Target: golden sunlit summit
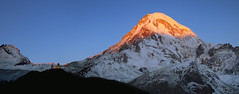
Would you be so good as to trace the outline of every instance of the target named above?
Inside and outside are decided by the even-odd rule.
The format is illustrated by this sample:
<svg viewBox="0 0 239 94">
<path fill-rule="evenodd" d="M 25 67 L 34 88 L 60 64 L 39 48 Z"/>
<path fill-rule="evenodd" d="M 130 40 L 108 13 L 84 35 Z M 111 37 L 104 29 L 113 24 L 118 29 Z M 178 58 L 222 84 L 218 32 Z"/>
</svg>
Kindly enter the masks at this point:
<svg viewBox="0 0 239 94">
<path fill-rule="evenodd" d="M 107 51 L 108 52 L 110 53 L 119 51 L 119 50 L 125 43 L 129 43 L 134 41 L 138 39 L 139 38 L 141 39 L 146 38 L 151 35 L 156 34 L 166 35 L 177 38 L 183 38 L 187 36 L 195 37 L 199 37 L 196 34 L 191 31 L 191 29 L 185 26 L 180 24 L 170 17 L 164 14 L 165 13 L 161 13 L 155 12 L 157 13 L 149 14 L 148 14 L 142 18 L 136 26 L 129 32 L 124 36 L 120 42 L 108 48 Z"/>
</svg>

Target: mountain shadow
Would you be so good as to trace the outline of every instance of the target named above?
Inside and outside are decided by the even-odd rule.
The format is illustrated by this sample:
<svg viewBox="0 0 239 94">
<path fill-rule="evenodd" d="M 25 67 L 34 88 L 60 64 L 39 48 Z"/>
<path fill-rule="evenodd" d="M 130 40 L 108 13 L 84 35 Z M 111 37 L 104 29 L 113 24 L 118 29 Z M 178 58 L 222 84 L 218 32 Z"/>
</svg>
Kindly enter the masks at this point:
<svg viewBox="0 0 239 94">
<path fill-rule="evenodd" d="M 108 80 L 101 78 L 91 77 L 93 78 L 80 78 L 75 76 L 70 73 L 68 73 L 61 69 L 52 69 L 46 71 L 40 72 L 32 71 L 13 82 L 10 82 L 1 87 L 2 89 L 0 90 L 5 90 L 9 92 L 11 91 L 13 92 L 20 91 L 27 92 L 28 90 L 32 91 L 43 92 L 56 92 L 63 93 L 61 92 L 88 93 L 109 93 L 113 94 L 117 93 L 124 94 L 146 94 L 148 93 L 132 86 L 119 82 L 112 80 Z"/>
</svg>

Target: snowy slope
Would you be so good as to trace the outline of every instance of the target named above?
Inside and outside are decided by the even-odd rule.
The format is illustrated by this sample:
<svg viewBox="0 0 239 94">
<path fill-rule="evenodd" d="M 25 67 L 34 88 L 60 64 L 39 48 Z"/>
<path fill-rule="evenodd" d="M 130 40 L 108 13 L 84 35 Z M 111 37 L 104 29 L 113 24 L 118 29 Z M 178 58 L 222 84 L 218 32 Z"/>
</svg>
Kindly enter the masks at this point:
<svg viewBox="0 0 239 94">
<path fill-rule="evenodd" d="M 220 74 L 232 74 L 239 75 L 239 47 L 232 47 L 232 45 L 228 44 L 219 44 L 214 46 L 206 53 L 203 54 L 208 54 L 208 59 L 204 59 L 202 63 L 208 66 L 214 71 Z"/>
<path fill-rule="evenodd" d="M 231 47 L 233 46 L 227 43 L 228 44 L 218 44 L 213 46 L 209 49 L 208 50 L 203 52 L 203 54 L 197 59 L 199 59 L 201 64 L 203 64 L 207 66 L 216 73 L 217 73 L 221 80 L 228 84 L 236 87 L 239 88 L 239 53 L 239 47 Z"/>
<path fill-rule="evenodd" d="M 141 76 L 130 82 L 130 84 L 137 87 L 147 91 L 153 94 L 209 94 L 213 93 L 218 94 L 234 94 L 239 93 L 239 90 L 232 86 L 228 85 L 222 81 L 221 80 L 213 71 L 206 66 L 200 64 L 195 61 L 191 62 L 188 62 L 180 64 L 175 64 L 177 65 L 165 67 L 147 74 L 145 74 Z"/>
<path fill-rule="evenodd" d="M 218 75 L 221 80 L 229 85 L 236 87 L 238 90 L 239 88 L 239 75 Z"/>
</svg>

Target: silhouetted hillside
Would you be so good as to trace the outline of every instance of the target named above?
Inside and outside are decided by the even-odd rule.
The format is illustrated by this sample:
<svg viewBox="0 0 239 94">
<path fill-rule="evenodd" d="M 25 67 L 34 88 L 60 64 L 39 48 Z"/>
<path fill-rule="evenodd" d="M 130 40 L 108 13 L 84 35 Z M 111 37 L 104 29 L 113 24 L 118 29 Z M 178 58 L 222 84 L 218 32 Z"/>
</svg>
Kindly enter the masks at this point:
<svg viewBox="0 0 239 94">
<path fill-rule="evenodd" d="M 53 92 L 51 91 L 58 92 L 62 92 L 87 93 L 109 93 L 113 94 L 117 93 L 126 94 L 143 94 L 147 93 L 143 91 L 134 87 L 130 86 L 126 84 L 111 80 L 108 80 L 100 78 L 80 78 L 75 76 L 70 73 L 68 73 L 61 69 L 53 69 L 42 72 L 37 72 L 33 71 L 23 76 L 14 82 L 11 82 L 2 87 L 2 90 L 11 91 L 15 92 L 21 90 L 21 92 L 24 91 L 24 92 L 29 90 L 34 91 L 38 91 L 35 93 L 44 92 Z"/>
</svg>

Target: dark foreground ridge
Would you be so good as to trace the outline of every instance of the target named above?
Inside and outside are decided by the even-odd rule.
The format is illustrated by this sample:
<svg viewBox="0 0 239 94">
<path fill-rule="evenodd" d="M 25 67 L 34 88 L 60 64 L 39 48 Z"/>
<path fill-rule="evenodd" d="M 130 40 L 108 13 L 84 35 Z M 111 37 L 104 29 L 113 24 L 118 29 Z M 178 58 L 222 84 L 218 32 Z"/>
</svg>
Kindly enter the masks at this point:
<svg viewBox="0 0 239 94">
<path fill-rule="evenodd" d="M 108 93 L 113 94 L 117 93 L 124 94 L 146 94 L 146 92 L 132 86 L 119 82 L 112 80 L 108 80 L 100 78 L 80 78 L 75 76 L 70 73 L 68 73 L 61 69 L 52 69 L 47 71 L 39 72 L 33 71 L 23 76 L 14 82 L 10 82 L 6 84 L 0 88 L 1 90 L 5 90 L 9 92 L 23 91 L 25 92 L 29 90 L 32 91 L 38 91 L 35 93 L 44 92 L 71 92 L 83 94 L 96 93 L 103 93 L 101 94 Z"/>
</svg>

